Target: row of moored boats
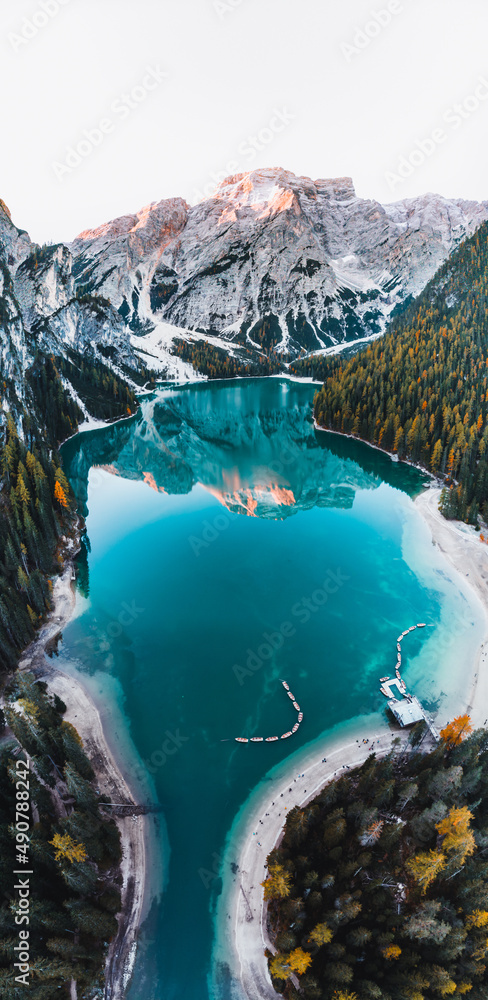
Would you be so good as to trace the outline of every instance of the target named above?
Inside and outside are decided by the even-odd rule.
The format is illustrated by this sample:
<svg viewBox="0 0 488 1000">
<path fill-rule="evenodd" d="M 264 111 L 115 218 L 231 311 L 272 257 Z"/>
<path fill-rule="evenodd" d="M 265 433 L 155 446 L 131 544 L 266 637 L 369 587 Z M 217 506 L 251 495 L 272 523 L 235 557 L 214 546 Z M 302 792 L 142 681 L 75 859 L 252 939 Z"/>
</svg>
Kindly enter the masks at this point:
<svg viewBox="0 0 488 1000">
<path fill-rule="evenodd" d="M 425 628 L 427 623 L 418 623 L 418 624 L 411 626 L 399 635 L 397 639 L 397 661 L 395 671 L 396 678 L 400 683 L 400 689 L 404 694 L 406 691 L 406 686 L 403 680 L 402 680 L 400 671 L 402 659 L 401 651 L 402 649 L 401 644 L 403 639 L 412 632 L 418 628 Z M 385 696 L 390 697 L 392 692 L 389 689 L 381 687 L 381 691 Z M 386 676 L 380 679 L 381 684 L 391 680 L 390 676 Z"/>
<path fill-rule="evenodd" d="M 242 737 L 235 738 L 236 742 L 243 743 L 247 743 L 251 742 L 255 743 L 268 742 L 275 742 L 281 739 L 285 739 L 289 738 L 297 732 L 304 717 L 299 705 L 296 700 L 294 695 L 290 690 L 289 686 L 285 680 L 281 682 L 297 713 L 297 721 L 291 730 L 279 736 L 259 737 L 246 738 Z"/>
</svg>

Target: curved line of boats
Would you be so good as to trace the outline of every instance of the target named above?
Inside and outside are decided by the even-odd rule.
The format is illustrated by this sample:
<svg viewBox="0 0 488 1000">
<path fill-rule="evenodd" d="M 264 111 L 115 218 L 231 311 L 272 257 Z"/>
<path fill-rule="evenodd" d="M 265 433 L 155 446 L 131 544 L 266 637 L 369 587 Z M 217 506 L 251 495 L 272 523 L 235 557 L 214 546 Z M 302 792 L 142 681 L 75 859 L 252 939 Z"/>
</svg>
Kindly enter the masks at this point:
<svg viewBox="0 0 488 1000">
<path fill-rule="evenodd" d="M 400 670 L 402 659 L 402 649 L 401 644 L 404 638 L 410 633 L 419 628 L 426 628 L 426 623 L 418 623 L 418 624 L 411 626 L 400 634 L 397 639 L 397 662 L 395 666 L 395 672 L 396 678 L 400 683 L 400 689 L 403 694 L 406 692 L 406 686 L 401 676 Z M 391 697 L 393 693 L 387 688 L 382 686 L 387 682 L 392 680 L 388 675 L 380 679 L 381 687 L 381 692 L 387 697 Z"/>
<path fill-rule="evenodd" d="M 299 705 L 296 700 L 294 695 L 290 690 L 289 686 L 286 681 L 282 681 L 283 686 L 294 707 L 298 714 L 298 720 L 290 731 L 287 732 L 280 736 L 260 737 L 254 737 L 250 738 L 240 737 L 235 738 L 235 741 L 241 743 L 248 743 L 275 742 L 281 739 L 287 739 L 297 732 L 304 717 Z"/>
</svg>

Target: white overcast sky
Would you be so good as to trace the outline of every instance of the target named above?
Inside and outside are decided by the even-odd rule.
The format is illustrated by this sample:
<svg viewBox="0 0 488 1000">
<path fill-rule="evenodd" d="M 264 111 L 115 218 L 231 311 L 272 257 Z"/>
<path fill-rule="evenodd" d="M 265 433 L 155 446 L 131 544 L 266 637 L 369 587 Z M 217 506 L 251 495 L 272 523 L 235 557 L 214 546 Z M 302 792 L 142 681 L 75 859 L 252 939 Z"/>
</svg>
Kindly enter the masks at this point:
<svg viewBox="0 0 488 1000">
<path fill-rule="evenodd" d="M 11 210 L 14 221 L 37 241 L 70 240 L 80 231 L 164 198 L 182 196 L 192 203 L 213 184 L 213 175 L 277 165 L 314 179 L 352 175 L 359 195 L 388 202 L 434 190 L 447 196 L 488 200 L 488 5 L 486 0 L 396 0 L 396 11 L 385 26 L 377 24 L 391 0 L 108 0 L 0 0 L 1 161 L 0 194 Z M 388 172 L 398 175 L 399 158 L 414 155 L 410 176 L 393 184 Z M 81 163 L 63 171 L 69 149 L 82 142 Z M 435 130 L 438 139 L 429 158 L 414 152 Z M 101 119 L 108 129 L 96 147 L 90 146 L 84 131 L 95 137 Z M 148 68 L 168 75 L 158 83 L 148 75 Z M 264 129 L 259 152 L 248 143 Z M 279 132 L 275 109 L 288 121 Z"/>
</svg>

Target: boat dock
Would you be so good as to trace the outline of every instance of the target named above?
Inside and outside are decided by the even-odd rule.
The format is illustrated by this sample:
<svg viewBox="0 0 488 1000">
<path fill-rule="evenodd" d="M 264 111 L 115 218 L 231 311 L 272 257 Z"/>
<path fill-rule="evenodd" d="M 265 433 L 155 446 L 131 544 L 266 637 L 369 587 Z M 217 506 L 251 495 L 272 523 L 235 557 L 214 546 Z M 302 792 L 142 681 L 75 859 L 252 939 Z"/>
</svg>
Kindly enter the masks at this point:
<svg viewBox="0 0 488 1000">
<path fill-rule="evenodd" d="M 395 665 L 395 677 L 382 677 L 380 683 L 380 691 L 388 700 L 388 707 L 396 720 L 402 728 L 410 726 L 420 721 L 425 721 L 435 741 L 439 741 L 440 735 L 432 719 L 419 700 L 408 692 L 400 671 L 402 659 L 402 649 L 401 644 L 405 637 L 416 630 L 430 627 L 423 622 L 409 627 L 397 637 L 397 661 Z"/>
</svg>

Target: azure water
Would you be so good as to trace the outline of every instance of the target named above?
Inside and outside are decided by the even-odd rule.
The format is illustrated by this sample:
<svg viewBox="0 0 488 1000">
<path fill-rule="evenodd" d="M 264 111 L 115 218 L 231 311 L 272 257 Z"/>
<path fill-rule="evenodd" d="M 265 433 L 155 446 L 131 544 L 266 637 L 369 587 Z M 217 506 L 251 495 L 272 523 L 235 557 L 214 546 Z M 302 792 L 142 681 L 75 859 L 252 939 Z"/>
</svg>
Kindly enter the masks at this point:
<svg viewBox="0 0 488 1000">
<path fill-rule="evenodd" d="M 144 400 L 136 418 L 71 439 L 62 449 L 66 470 L 87 516 L 87 537 L 79 562 L 77 614 L 65 631 L 60 657 L 88 673 L 105 675 L 122 693 L 126 723 L 142 764 L 126 761 L 128 773 L 141 767 L 149 774 L 164 814 L 168 840 L 160 836 L 169 878 L 160 905 L 154 906 L 144 927 L 129 1000 L 201 1000 L 208 995 L 216 900 L 221 889 L 223 849 L 235 816 L 271 770 L 333 726 L 383 708 L 378 679 L 394 668 L 397 632 L 418 620 L 436 624 L 429 636 L 414 633 L 408 647 L 405 678 L 414 677 L 421 696 L 432 699 L 439 688 L 431 684 L 436 665 L 433 649 L 440 627 L 452 628 L 462 616 L 457 592 L 447 576 L 416 548 L 418 517 L 411 500 L 425 482 L 421 474 L 359 443 L 313 430 L 311 386 L 269 378 L 165 389 Z M 293 740 L 239 746 L 234 737 L 279 735 L 292 727 L 297 716 L 279 681 L 287 679 L 305 715 Z M 219 997 L 232 995 L 224 973 L 218 988 Z M 467 620 L 462 641 L 477 624 Z M 450 655 L 458 655 L 454 637 Z"/>
</svg>

